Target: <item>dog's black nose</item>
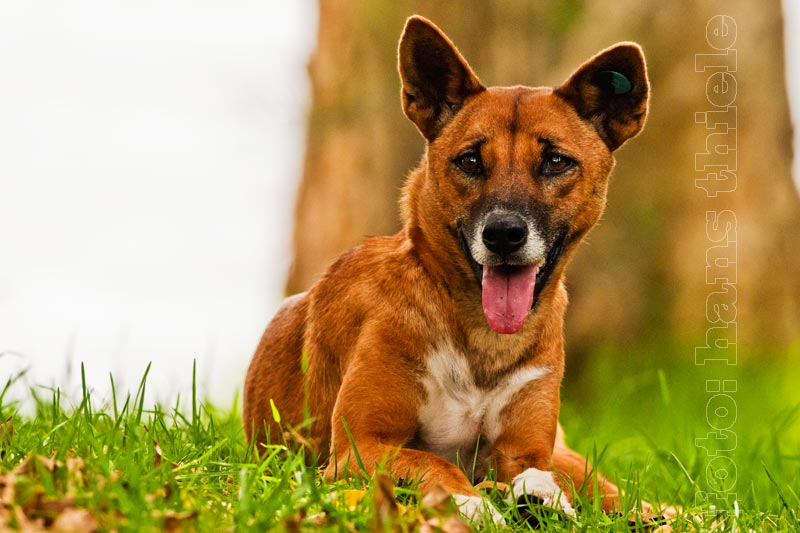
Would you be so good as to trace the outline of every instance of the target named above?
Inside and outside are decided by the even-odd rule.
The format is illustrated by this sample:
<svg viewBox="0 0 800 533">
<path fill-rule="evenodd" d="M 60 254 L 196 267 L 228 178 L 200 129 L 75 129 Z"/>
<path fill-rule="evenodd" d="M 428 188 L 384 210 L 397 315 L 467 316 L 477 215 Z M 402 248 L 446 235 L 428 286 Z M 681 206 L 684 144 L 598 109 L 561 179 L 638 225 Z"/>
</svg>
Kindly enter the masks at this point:
<svg viewBox="0 0 800 533">
<path fill-rule="evenodd" d="M 482 238 L 485 245 L 492 252 L 504 256 L 508 255 L 517 251 L 525 244 L 528 234 L 528 227 L 525 221 L 520 217 L 514 214 L 505 213 L 501 214 L 492 214 L 488 216 L 482 232 Z"/>
</svg>

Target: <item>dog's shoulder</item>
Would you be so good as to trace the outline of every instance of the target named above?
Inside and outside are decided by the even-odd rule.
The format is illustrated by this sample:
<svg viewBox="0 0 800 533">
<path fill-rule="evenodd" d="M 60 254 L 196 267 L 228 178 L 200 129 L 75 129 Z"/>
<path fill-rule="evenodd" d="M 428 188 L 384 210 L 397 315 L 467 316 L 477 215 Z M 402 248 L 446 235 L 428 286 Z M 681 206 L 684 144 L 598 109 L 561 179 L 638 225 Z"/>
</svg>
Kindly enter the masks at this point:
<svg viewBox="0 0 800 533">
<path fill-rule="evenodd" d="M 349 306 L 364 298 L 372 306 L 377 300 L 395 296 L 398 291 L 407 292 L 413 284 L 424 284 L 426 275 L 419 263 L 415 258 L 407 238 L 401 232 L 395 235 L 370 238 L 339 256 L 329 267 L 318 283 L 311 289 L 313 299 L 332 299 L 347 298 Z"/>
<path fill-rule="evenodd" d="M 334 261 L 320 280 L 309 292 L 309 318 L 315 329 L 325 330 L 327 335 L 332 331 L 365 331 L 368 327 L 382 335 L 386 333 L 430 337 L 434 335 L 431 317 L 439 315 L 444 304 L 439 294 L 442 290 L 431 278 L 418 259 L 410 241 L 401 232 L 392 236 L 371 238 L 341 255 Z"/>
</svg>

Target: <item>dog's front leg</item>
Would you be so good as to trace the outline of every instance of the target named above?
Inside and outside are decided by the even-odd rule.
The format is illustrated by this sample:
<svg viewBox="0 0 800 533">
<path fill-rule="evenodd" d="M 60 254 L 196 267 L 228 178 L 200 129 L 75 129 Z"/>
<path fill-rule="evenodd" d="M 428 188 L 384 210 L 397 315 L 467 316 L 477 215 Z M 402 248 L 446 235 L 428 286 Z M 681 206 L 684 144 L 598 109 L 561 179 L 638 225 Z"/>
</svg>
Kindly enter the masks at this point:
<svg viewBox="0 0 800 533">
<path fill-rule="evenodd" d="M 490 502 L 477 493 L 463 472 L 454 464 L 432 453 L 403 447 L 413 440 L 418 428 L 418 406 L 424 390 L 414 378 L 417 373 L 410 362 L 401 359 L 385 360 L 365 356 L 354 359 L 344 377 L 334 408 L 332 419 L 332 449 L 331 458 L 325 472 L 327 478 L 331 479 L 360 471 L 361 466 L 369 476 L 381 465 L 390 470 L 395 478 L 409 481 L 420 479 L 419 489 L 426 494 L 439 484 L 452 494 L 462 514 L 474 521 L 488 520 L 503 524 L 503 518 Z"/>
<path fill-rule="evenodd" d="M 510 483 L 512 490 L 509 497 L 519 501 L 534 499 L 549 507 L 560 508 L 571 517 L 575 515 L 569 496 L 570 491 L 558 474 L 553 472 L 553 452 L 558 424 L 560 375 L 552 375 L 523 389 L 513 397 L 503 412 L 502 431 L 495 442 L 491 458 L 499 480 Z"/>
</svg>

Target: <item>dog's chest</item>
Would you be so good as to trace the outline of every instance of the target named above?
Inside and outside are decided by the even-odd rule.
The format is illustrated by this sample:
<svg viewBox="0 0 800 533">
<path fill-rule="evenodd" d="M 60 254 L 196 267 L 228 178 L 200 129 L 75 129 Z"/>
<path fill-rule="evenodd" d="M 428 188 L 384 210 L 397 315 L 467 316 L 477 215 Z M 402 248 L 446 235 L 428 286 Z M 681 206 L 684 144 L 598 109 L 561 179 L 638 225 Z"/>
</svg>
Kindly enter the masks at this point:
<svg viewBox="0 0 800 533">
<path fill-rule="evenodd" d="M 550 371 L 545 368 L 528 366 L 515 371 L 504 377 L 492 388 L 482 388 L 477 385 L 464 355 L 448 346 L 433 351 L 427 359 L 426 371 L 421 380 L 426 394 L 418 415 L 420 424 L 417 446 L 451 461 L 469 465 L 475 456 L 478 444 L 484 453 L 477 451 L 479 459 L 483 459 L 502 430 L 501 412 L 527 384 L 540 378 Z"/>
</svg>

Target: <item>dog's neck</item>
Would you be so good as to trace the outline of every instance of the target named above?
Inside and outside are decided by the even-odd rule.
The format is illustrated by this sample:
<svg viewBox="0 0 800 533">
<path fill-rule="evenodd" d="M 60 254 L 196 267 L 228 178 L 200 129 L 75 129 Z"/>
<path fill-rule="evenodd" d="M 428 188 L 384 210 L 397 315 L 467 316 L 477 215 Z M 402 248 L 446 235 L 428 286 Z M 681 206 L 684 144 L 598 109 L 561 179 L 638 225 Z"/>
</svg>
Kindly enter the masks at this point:
<svg viewBox="0 0 800 533">
<path fill-rule="evenodd" d="M 425 158 L 418 168 L 411 173 L 405 186 L 401 205 L 404 219 L 403 235 L 411 244 L 409 249 L 435 286 L 442 287 L 441 297 L 447 299 L 448 308 L 458 310 L 449 316 L 453 322 L 446 325 L 454 346 L 463 351 L 469 362 L 477 383 L 490 386 L 508 372 L 532 360 L 546 359 L 546 363 L 558 371 L 563 370 L 563 320 L 567 304 L 567 295 L 563 280 L 564 267 L 571 253 L 565 253 L 547 285 L 539 296 L 536 307 L 527 318 L 525 326 L 519 332 L 509 335 L 498 334 L 490 329 L 482 310 L 481 290 L 464 256 L 456 234 L 442 222 L 424 217 L 424 213 L 437 212 L 432 209 L 425 209 L 422 203 L 437 198 L 430 192 Z"/>
</svg>

